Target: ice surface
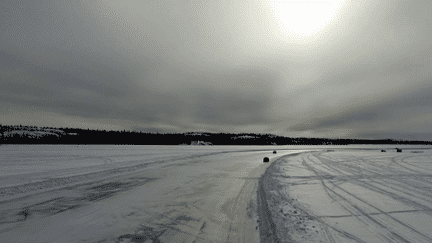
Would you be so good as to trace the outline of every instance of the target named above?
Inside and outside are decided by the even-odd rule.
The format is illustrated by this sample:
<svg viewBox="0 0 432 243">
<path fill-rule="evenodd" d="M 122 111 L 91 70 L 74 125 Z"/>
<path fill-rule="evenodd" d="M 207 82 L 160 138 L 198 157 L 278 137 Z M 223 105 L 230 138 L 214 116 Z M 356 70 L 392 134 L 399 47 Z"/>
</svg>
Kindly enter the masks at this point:
<svg viewBox="0 0 432 243">
<path fill-rule="evenodd" d="M 272 210 L 273 219 L 276 223 L 281 242 L 361 242 L 432 242 L 432 151 L 430 147 L 414 148 L 406 146 L 401 154 L 389 149 L 386 153 L 381 153 L 378 147 L 373 150 L 352 150 L 348 149 L 329 151 L 311 152 L 283 158 L 272 165 L 266 175 L 269 198 L 269 206 Z M 410 153 L 409 151 L 419 150 L 423 153 Z M 316 226 L 311 229 L 310 225 Z"/>
<path fill-rule="evenodd" d="M 393 145 L 368 146 L 122 146 L 100 145 L 2 145 L 0 150 L 0 238 L 2 242 L 225 242 L 264 242 L 268 233 L 274 233 L 281 242 L 432 242 L 432 154 L 429 146 L 397 146 L 403 149 L 403 153 L 396 153 Z M 275 226 L 276 231 L 270 231 L 263 223 L 263 205 L 267 208 L 269 224 Z M 270 163 L 262 163 L 262 157 L 270 157 Z M 380 149 L 386 149 L 387 153 L 381 153 Z"/>
<path fill-rule="evenodd" d="M 0 177 L 0 239 L 4 242 L 153 242 L 259 242 L 259 237 L 257 227 L 256 204 L 253 199 L 256 193 L 259 179 L 269 165 L 261 162 L 264 156 L 270 157 L 272 161 L 284 155 L 296 152 L 281 146 L 106 146 L 25 146 L 9 145 L 0 147 L 0 152 L 5 156 L 0 160 L 6 171 Z M 271 154 L 274 149 L 280 152 L 276 155 Z M 12 165 L 21 164 L 19 168 Z"/>
</svg>

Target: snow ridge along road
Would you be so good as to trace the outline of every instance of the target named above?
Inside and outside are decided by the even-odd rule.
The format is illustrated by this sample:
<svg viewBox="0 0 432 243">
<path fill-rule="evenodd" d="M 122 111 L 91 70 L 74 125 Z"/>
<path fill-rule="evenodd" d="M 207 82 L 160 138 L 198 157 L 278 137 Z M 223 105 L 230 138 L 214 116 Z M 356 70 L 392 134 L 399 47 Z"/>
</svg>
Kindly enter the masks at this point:
<svg viewBox="0 0 432 243">
<path fill-rule="evenodd" d="M 419 151 L 406 151 L 399 154 L 392 150 L 382 154 L 379 150 L 340 150 L 324 152 L 311 152 L 285 157 L 270 166 L 263 179 L 269 208 L 276 231 L 277 241 L 284 242 L 414 242 L 432 242 L 432 153 L 430 149 Z"/>
<path fill-rule="evenodd" d="M 225 146 L 203 147 L 181 146 L 2 146 L 0 165 L 5 168 L 0 176 L 1 187 L 0 204 L 0 238 L 2 242 L 259 242 L 258 220 L 256 199 L 259 179 L 271 163 L 283 156 L 298 151 L 288 150 L 281 150 L 276 146 Z M 270 163 L 262 163 L 263 157 L 270 157 Z M 278 154 L 271 154 L 274 148 L 278 149 Z M 81 159 L 86 160 L 88 164 L 82 163 Z"/>
</svg>

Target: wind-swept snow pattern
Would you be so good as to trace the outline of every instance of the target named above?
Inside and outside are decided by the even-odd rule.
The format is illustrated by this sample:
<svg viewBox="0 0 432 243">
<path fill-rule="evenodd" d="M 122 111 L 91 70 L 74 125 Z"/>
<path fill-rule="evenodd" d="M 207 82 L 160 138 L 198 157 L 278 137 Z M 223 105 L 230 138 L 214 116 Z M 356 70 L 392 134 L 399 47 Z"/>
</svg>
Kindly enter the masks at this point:
<svg viewBox="0 0 432 243">
<path fill-rule="evenodd" d="M 281 242 L 391 242 L 432 242 L 432 150 L 406 150 L 402 153 L 397 153 L 395 148 L 383 153 L 377 148 L 376 150 L 338 150 L 304 153 L 285 157 L 270 166 L 266 174 L 264 184 L 266 190 L 268 204 L 276 230 L 277 240 Z"/>
</svg>

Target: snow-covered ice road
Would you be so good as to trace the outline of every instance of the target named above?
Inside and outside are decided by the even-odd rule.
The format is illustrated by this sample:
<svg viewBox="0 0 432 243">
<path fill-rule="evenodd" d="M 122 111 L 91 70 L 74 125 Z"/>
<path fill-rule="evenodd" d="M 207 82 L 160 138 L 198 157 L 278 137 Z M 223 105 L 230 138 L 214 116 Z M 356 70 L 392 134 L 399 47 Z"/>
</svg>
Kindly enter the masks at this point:
<svg viewBox="0 0 432 243">
<path fill-rule="evenodd" d="M 285 157 L 272 164 L 265 175 L 263 184 L 265 189 L 273 223 L 276 227 L 277 237 L 280 242 L 369 242 L 374 243 L 385 242 L 389 243 L 400 242 L 432 242 L 432 153 L 431 149 L 417 150 L 404 150 L 401 154 L 392 149 L 382 153 L 378 148 L 374 150 L 343 150 L 311 152 Z"/>
<path fill-rule="evenodd" d="M 0 242 L 207 242 L 414 242 L 432 242 L 432 149 L 404 149 L 401 154 L 392 149 L 382 154 L 377 146 L 328 146 L 103 146 L 56 146 L 52 145 L 34 146 L 5 145 L 0 147 Z M 270 157 L 270 163 L 262 163 L 263 157 Z M 278 154 L 272 154 L 272 149 L 277 149 Z"/>
<path fill-rule="evenodd" d="M 256 195 L 259 179 L 271 163 L 282 156 L 299 151 L 287 150 L 278 150 L 278 154 L 272 154 L 273 148 L 282 148 L 277 146 L 224 146 L 204 147 L 182 146 L 28 146 L 7 145 L 0 147 L 1 156 L 0 165 L 2 169 L 0 175 L 0 242 L 256 242 L 260 242 L 257 226 L 257 214 Z M 270 157 L 270 163 L 262 163 L 264 156 Z"/>
</svg>

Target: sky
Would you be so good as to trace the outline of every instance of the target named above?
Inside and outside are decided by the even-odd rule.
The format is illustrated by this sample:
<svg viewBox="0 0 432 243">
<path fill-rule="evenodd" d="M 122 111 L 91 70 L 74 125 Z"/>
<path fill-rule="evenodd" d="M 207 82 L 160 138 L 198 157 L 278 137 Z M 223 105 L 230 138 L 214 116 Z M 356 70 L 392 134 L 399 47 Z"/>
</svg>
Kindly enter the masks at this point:
<svg viewBox="0 0 432 243">
<path fill-rule="evenodd" d="M 269 133 L 283 136 L 296 137 L 432 140 L 432 0 L 407 1 L 381 0 L 349 1 L 230 0 L 210 1 L 186 0 L 5 0 L 0 3 L 0 123 L 8 125 L 26 125 L 154 132 L 182 132 Z"/>
</svg>

